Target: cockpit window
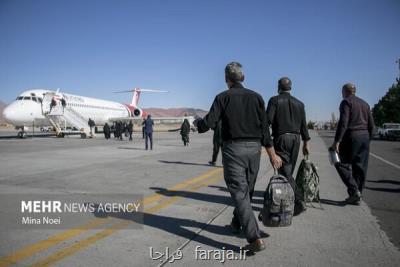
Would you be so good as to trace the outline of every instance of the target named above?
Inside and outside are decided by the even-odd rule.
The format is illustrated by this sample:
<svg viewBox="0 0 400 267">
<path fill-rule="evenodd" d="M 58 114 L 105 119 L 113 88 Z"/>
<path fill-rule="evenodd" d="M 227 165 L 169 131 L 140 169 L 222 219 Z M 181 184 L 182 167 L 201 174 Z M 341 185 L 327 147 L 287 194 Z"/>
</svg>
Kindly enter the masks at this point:
<svg viewBox="0 0 400 267">
<path fill-rule="evenodd" d="M 35 102 L 37 102 L 37 98 L 34 96 L 33 95 L 32 100 Z"/>
<path fill-rule="evenodd" d="M 42 103 L 42 98 L 41 97 L 37 97 L 38 102 Z"/>
<path fill-rule="evenodd" d="M 31 97 L 27 96 L 26 96 L 22 99 L 25 100 L 31 100 Z"/>
<path fill-rule="evenodd" d="M 17 100 L 22 100 L 23 98 L 24 97 L 21 96 L 17 97 L 16 101 Z"/>
</svg>

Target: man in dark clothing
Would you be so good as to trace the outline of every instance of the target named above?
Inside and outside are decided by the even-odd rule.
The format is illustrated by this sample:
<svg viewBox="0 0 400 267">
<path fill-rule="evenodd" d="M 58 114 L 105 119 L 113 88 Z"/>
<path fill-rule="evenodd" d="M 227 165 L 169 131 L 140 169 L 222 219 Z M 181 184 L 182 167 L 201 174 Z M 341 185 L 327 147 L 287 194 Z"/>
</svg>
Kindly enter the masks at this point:
<svg viewBox="0 0 400 267">
<path fill-rule="evenodd" d="M 370 140 L 374 129 L 374 124 L 369 105 L 363 100 L 355 95 L 357 89 L 353 84 L 349 83 L 343 86 L 342 91 L 343 100 L 340 105 L 340 118 L 338 123 L 334 142 L 332 145 L 332 149 L 339 153 L 340 163 L 336 163 L 335 166 L 340 176 L 347 188 L 349 196 L 345 201 L 348 204 L 352 204 L 359 205 L 361 200 L 361 196 L 364 186 L 368 167 L 369 149 Z"/>
<path fill-rule="evenodd" d="M 88 125 L 90 128 L 90 134 L 92 138 L 94 136 L 93 131 L 94 126 L 95 128 L 95 124 L 94 119 L 93 121 L 90 117 L 88 121 Z"/>
<path fill-rule="evenodd" d="M 129 134 L 129 140 L 132 141 L 133 126 L 133 124 L 131 120 L 127 126 L 127 130 Z"/>
<path fill-rule="evenodd" d="M 145 147 L 147 151 L 148 149 L 148 142 L 150 139 L 150 148 L 152 151 L 153 147 L 153 127 L 154 123 L 152 119 L 150 113 L 147 117 L 147 119 L 143 122 L 145 134 Z"/>
<path fill-rule="evenodd" d="M 115 134 L 114 136 L 118 139 L 120 138 L 121 130 L 121 126 L 118 120 L 117 122 L 116 120 L 115 125 Z"/>
<path fill-rule="evenodd" d="M 105 125 L 103 127 L 103 131 L 105 138 L 105 139 L 109 139 L 110 137 L 110 128 L 108 124 L 109 123 L 105 123 Z"/>
<path fill-rule="evenodd" d="M 145 139 L 145 120 L 146 122 L 145 118 L 142 123 L 142 139 Z"/>
<path fill-rule="evenodd" d="M 184 120 L 181 126 L 180 133 L 182 140 L 184 144 L 184 146 L 186 146 L 190 143 L 189 142 L 190 124 L 188 120 L 189 119 L 184 119 Z"/>
<path fill-rule="evenodd" d="M 221 122 L 220 120 L 214 130 L 213 139 L 213 149 L 212 160 L 210 161 L 209 162 L 210 165 L 215 166 L 216 164 L 216 162 L 220 148 L 222 145 L 221 126 Z"/>
<path fill-rule="evenodd" d="M 279 168 L 281 163 L 280 158 L 275 155 L 267 127 L 264 102 L 261 96 L 255 92 L 243 87 L 242 83 L 244 79 L 241 63 L 233 62 L 227 65 L 225 69 L 225 80 L 229 89 L 217 95 L 212 105 L 208 114 L 202 119 L 196 119 L 195 124 L 198 128 L 198 133 L 203 133 L 210 129 L 215 129 L 221 120 L 222 126 L 221 131 L 223 140 L 222 153 L 225 181 L 235 206 L 235 213 L 241 225 L 235 225 L 236 219 L 234 218 L 231 224 L 233 231 L 242 228 L 247 240 L 249 244 L 244 248 L 252 253 L 265 249 L 265 245 L 261 238 L 260 232 L 257 221 L 254 215 L 251 204 L 250 193 L 254 188 L 259 168 L 261 152 L 261 146 L 265 146 L 270 157 L 271 161 L 275 168 Z"/>
<path fill-rule="evenodd" d="M 292 85 L 290 78 L 284 77 L 278 81 L 278 95 L 270 98 L 267 108 L 267 116 L 268 124 L 272 126 L 273 141 L 275 150 L 282 160 L 282 167 L 278 169 L 278 173 L 286 177 L 288 181 L 291 185 L 295 193 L 295 210 L 294 215 L 298 215 L 306 209 L 304 204 L 301 200 L 301 196 L 296 189 L 296 184 L 293 175 L 299 153 L 300 143 L 300 136 L 303 141 L 303 154 L 305 155 L 309 154 L 309 148 L 308 141 L 310 139 L 307 127 L 304 104 L 290 94 Z"/>
</svg>

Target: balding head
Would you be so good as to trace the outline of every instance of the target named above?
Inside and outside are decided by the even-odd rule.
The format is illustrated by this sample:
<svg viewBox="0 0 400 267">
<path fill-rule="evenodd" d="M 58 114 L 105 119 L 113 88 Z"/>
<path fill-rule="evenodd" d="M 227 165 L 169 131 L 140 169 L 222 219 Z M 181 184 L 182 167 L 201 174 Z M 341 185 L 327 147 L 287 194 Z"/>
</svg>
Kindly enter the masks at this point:
<svg viewBox="0 0 400 267">
<path fill-rule="evenodd" d="M 286 92 L 291 90 L 292 84 L 291 80 L 287 77 L 281 77 L 283 78 L 279 79 L 278 84 L 278 90 L 279 92 L 283 91 L 281 92 Z"/>
<path fill-rule="evenodd" d="M 342 93 L 343 97 L 346 97 L 350 95 L 355 95 L 356 91 L 356 88 L 354 84 L 350 83 L 345 83 L 347 84 L 343 85 L 342 89 Z"/>
</svg>

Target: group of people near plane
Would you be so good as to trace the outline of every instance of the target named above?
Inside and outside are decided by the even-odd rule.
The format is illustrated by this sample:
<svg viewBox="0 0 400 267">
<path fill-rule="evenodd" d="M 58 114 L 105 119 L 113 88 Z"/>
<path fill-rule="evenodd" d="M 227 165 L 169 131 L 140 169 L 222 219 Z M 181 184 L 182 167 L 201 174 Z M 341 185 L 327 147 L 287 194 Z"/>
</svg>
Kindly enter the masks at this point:
<svg viewBox="0 0 400 267">
<path fill-rule="evenodd" d="M 107 122 L 103 127 L 103 132 L 106 140 L 111 138 L 111 132 L 113 132 L 114 136 L 114 138 L 121 140 L 123 140 L 123 135 L 130 138 L 128 139 L 131 141 L 133 140 L 132 136 L 133 132 L 133 125 L 132 120 L 128 123 L 120 121 L 115 121 L 111 127 Z"/>
<path fill-rule="evenodd" d="M 265 148 L 272 166 L 281 175 L 285 176 L 293 189 L 295 194 L 294 217 L 306 210 L 305 203 L 302 202 L 298 192 L 293 174 L 300 149 L 301 139 L 303 143 L 302 150 L 303 155 L 310 155 L 310 148 L 309 144 L 310 136 L 308 132 L 304 104 L 292 95 L 292 82 L 287 76 L 279 79 L 277 88 L 278 94 L 270 98 L 266 109 L 264 99 L 257 93 L 243 86 L 244 76 L 241 63 L 231 62 L 225 68 L 225 81 L 229 89 L 217 95 L 207 115 L 202 119 L 198 118 L 193 122 L 200 134 L 210 129 L 214 130 L 214 154 L 210 164 L 215 165 L 217 153 L 222 146 L 222 159 L 224 171 L 224 180 L 229 191 L 235 207 L 232 220 L 230 225 L 233 233 L 243 233 L 249 243 L 243 248 L 254 254 L 265 249 L 262 232 L 259 228 L 258 223 L 252 209 L 251 202 L 260 165 L 261 147 Z M 369 145 L 374 125 L 369 105 L 363 100 L 355 95 L 356 87 L 350 82 L 341 87 L 343 100 L 340 105 L 340 116 L 334 141 L 331 148 L 339 154 L 340 160 L 335 166 L 344 183 L 347 187 L 349 196 L 344 202 L 346 204 L 359 205 L 365 181 L 368 163 Z"/>
</svg>

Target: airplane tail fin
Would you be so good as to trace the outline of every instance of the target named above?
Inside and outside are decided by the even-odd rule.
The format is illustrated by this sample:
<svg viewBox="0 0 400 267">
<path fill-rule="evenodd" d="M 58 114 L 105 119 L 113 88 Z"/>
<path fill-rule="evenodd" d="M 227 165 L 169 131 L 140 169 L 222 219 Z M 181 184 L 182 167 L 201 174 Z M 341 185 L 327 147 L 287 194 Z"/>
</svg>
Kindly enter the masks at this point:
<svg viewBox="0 0 400 267">
<path fill-rule="evenodd" d="M 162 93 L 167 92 L 169 91 L 161 90 L 151 89 L 147 89 L 133 88 L 135 89 L 124 91 L 119 91 L 114 93 L 121 93 L 132 92 L 133 94 L 131 104 L 134 107 L 138 107 L 138 105 L 141 91 L 142 92 L 149 92 Z"/>
</svg>

